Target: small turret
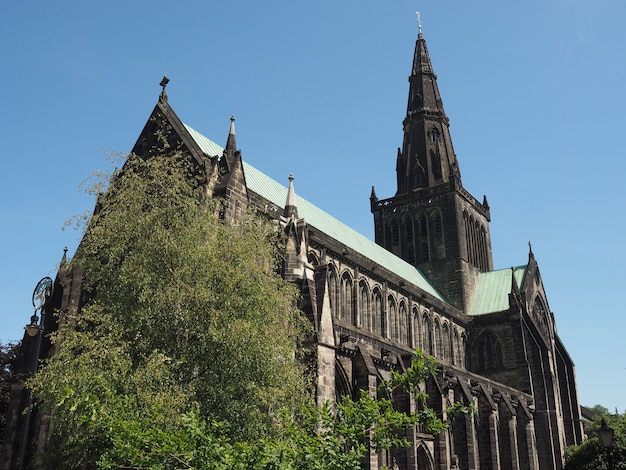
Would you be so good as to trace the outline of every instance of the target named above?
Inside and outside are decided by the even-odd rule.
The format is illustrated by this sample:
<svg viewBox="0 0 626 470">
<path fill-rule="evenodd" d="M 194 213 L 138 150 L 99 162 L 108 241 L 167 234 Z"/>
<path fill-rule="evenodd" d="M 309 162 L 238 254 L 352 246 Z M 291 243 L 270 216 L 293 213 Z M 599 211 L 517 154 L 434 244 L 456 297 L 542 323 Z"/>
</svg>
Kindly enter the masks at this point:
<svg viewBox="0 0 626 470">
<path fill-rule="evenodd" d="M 226 144 L 225 151 L 227 155 L 232 158 L 237 150 L 235 131 L 235 121 L 236 119 L 234 115 L 231 115 L 230 120 L 231 124 L 230 125 L 229 133 Z"/>
<path fill-rule="evenodd" d="M 293 184 L 294 178 L 293 174 L 289 174 L 289 184 L 287 196 L 283 214 L 284 218 L 298 218 L 298 214 L 296 202 L 294 186 Z"/>
</svg>

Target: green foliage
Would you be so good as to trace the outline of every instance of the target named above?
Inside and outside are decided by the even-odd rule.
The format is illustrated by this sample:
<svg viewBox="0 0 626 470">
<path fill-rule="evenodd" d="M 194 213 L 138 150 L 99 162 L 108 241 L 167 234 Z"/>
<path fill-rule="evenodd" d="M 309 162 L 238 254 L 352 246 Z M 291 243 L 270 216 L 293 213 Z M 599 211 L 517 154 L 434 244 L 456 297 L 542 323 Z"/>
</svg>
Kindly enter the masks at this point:
<svg viewBox="0 0 626 470">
<path fill-rule="evenodd" d="M 617 413 L 613 415 L 605 414 L 609 411 L 600 405 L 596 405 L 593 410 L 600 412 L 595 420 L 587 425 L 585 429 L 588 437 L 581 445 L 576 446 L 572 446 L 566 449 L 565 459 L 566 461 L 565 470 L 626 470 L 626 415 Z M 613 446 L 609 449 L 603 448 L 597 433 L 603 416 L 606 422 L 614 431 L 614 437 Z"/>
<path fill-rule="evenodd" d="M 17 354 L 20 347 L 20 343 L 10 343 L 4 344 L 0 343 L 0 448 L 4 435 L 4 431 L 6 423 L 6 416 L 11 395 L 11 386 L 13 378 L 15 364 L 17 359 Z"/>
<path fill-rule="evenodd" d="M 64 318 L 65 324 L 53 338 L 57 351 L 31 385 L 42 404 L 51 406 L 55 418 L 53 456 L 62 468 L 93 467 L 99 451 L 105 454 L 114 449 L 118 458 L 124 446 L 138 451 L 139 439 L 146 439 L 153 447 L 156 435 L 182 430 L 181 416 L 195 410 L 209 422 L 227 422 L 229 438 L 245 440 L 271 436 L 277 432 L 279 409 L 298 409 L 308 401 L 308 388 L 298 356 L 297 344 L 306 324 L 295 307 L 298 292 L 271 269 L 279 262 L 277 229 L 272 224 L 250 214 L 231 224 L 218 220 L 213 201 L 204 198 L 202 186 L 180 159 L 153 158 L 146 161 L 131 155 L 100 200 L 71 266 L 85 268 L 84 286 L 90 298 L 78 318 Z"/>
</svg>

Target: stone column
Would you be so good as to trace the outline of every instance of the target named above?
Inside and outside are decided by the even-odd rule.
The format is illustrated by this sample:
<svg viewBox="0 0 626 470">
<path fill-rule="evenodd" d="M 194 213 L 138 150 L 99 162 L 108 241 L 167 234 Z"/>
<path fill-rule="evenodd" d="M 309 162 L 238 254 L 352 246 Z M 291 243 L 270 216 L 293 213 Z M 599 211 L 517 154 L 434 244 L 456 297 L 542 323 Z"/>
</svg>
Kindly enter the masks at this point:
<svg viewBox="0 0 626 470">
<path fill-rule="evenodd" d="M 465 417 L 466 437 L 466 441 L 468 458 L 469 469 L 480 469 L 480 458 L 475 425 L 475 414 L 470 414 Z M 474 405 L 475 409 L 479 409 L 478 399 L 474 396 Z"/>
<path fill-rule="evenodd" d="M 511 455 L 511 470 L 520 470 L 519 465 L 519 451 L 517 437 L 517 418 L 512 415 L 508 421 L 508 430 L 509 444 Z"/>
<path fill-rule="evenodd" d="M 489 433 L 491 457 L 491 467 L 495 470 L 500 470 L 501 467 L 500 462 L 499 439 L 498 430 L 498 416 L 497 411 L 493 411 L 489 414 L 488 419 Z"/>
<path fill-rule="evenodd" d="M 529 465 L 529 470 L 539 470 L 539 466 L 536 443 L 536 439 L 534 426 L 534 422 L 531 418 L 527 423 L 525 427 L 526 441 L 528 455 Z"/>
</svg>

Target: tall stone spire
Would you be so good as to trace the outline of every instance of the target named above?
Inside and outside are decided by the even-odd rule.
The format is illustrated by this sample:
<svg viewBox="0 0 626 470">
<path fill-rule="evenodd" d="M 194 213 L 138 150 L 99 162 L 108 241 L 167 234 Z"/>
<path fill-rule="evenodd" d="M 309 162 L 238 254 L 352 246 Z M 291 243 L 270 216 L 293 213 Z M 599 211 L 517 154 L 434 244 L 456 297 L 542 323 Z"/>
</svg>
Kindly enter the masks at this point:
<svg viewBox="0 0 626 470">
<path fill-rule="evenodd" d="M 391 198 L 379 200 L 373 193 L 370 197 L 371 210 L 374 216 L 376 242 L 388 250 L 420 269 L 452 305 L 468 312 L 478 274 L 493 269 L 489 224 L 490 212 L 486 197 L 481 203 L 464 189 L 449 130 L 449 121 L 445 112 L 420 22 L 409 82 L 409 92 L 406 115 L 403 121 L 404 136 L 402 147 L 398 149 L 396 165 L 397 179 L 397 193 Z"/>
<path fill-rule="evenodd" d="M 403 194 L 418 189 L 431 187 L 461 178 L 449 131 L 449 120 L 445 113 L 426 43 L 419 24 L 418 38 L 416 42 L 411 74 L 409 78 L 410 84 L 406 116 L 403 122 L 404 134 L 402 149 L 398 149 L 396 169 L 398 190 L 396 194 Z"/>
</svg>

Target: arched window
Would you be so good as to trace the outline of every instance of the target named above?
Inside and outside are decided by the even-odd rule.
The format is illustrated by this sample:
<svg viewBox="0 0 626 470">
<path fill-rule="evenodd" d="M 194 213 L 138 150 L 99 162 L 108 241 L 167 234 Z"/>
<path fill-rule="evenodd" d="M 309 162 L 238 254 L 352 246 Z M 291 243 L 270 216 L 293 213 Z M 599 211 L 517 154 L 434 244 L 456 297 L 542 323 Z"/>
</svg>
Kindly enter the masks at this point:
<svg viewBox="0 0 626 470">
<path fill-rule="evenodd" d="M 443 347 L 441 326 L 439 320 L 435 317 L 434 324 L 434 332 L 435 344 L 434 346 L 435 352 L 434 356 L 438 359 L 443 358 Z"/>
<path fill-rule="evenodd" d="M 375 288 L 373 291 L 373 301 L 372 322 L 371 331 L 378 334 L 383 335 L 384 329 L 384 318 L 383 301 L 382 294 L 379 288 Z"/>
<path fill-rule="evenodd" d="M 460 357 L 460 346 L 458 332 L 457 327 L 453 328 L 452 341 L 452 363 L 455 365 L 461 365 Z"/>
<path fill-rule="evenodd" d="M 418 254 L 418 262 L 426 262 L 430 261 L 429 231 L 428 220 L 425 214 L 421 214 L 418 218 L 417 224 Z"/>
<path fill-rule="evenodd" d="M 331 309 L 331 311 L 336 318 L 340 318 L 339 286 L 337 273 L 332 264 L 330 268 L 329 279 L 329 294 Z"/>
<path fill-rule="evenodd" d="M 451 345 L 451 337 L 448 323 L 444 321 L 442 328 L 442 359 L 452 362 Z"/>
<path fill-rule="evenodd" d="M 471 361 L 471 367 L 474 372 L 480 372 L 498 370 L 502 369 L 503 365 L 502 350 L 502 343 L 496 334 L 487 330 L 480 333 L 472 348 Z"/>
<path fill-rule="evenodd" d="M 423 329 L 422 327 L 423 340 L 422 342 L 423 346 L 423 350 L 426 354 L 430 355 L 434 354 L 433 348 L 432 331 L 430 317 L 424 313 L 422 321 Z"/>
<path fill-rule="evenodd" d="M 435 211 L 432 217 L 433 221 L 433 231 L 434 257 L 437 259 L 441 259 L 445 258 L 445 249 L 444 236 L 443 221 L 443 217 L 440 211 Z"/>
<path fill-rule="evenodd" d="M 406 235 L 405 239 L 406 251 L 406 260 L 411 264 L 415 264 L 415 243 L 413 225 L 413 221 L 411 217 L 406 217 L 403 221 Z"/>
<path fill-rule="evenodd" d="M 459 354 L 459 360 L 458 364 L 465 367 L 468 367 L 467 363 L 470 362 L 466 360 L 467 340 L 467 336 L 465 332 L 462 332 L 460 337 Z"/>
<path fill-rule="evenodd" d="M 390 251 L 398 255 L 400 254 L 400 229 L 397 220 L 392 220 L 390 223 Z"/>
<path fill-rule="evenodd" d="M 550 329 L 551 318 L 549 318 L 548 311 L 541 297 L 537 296 L 534 300 L 532 305 L 531 315 L 541 334 L 547 341 L 551 338 L 551 327 Z"/>
<path fill-rule="evenodd" d="M 436 144 L 439 142 L 440 134 L 438 129 L 434 127 L 432 127 L 428 134 L 430 142 Z"/>
<path fill-rule="evenodd" d="M 396 303 L 394 298 L 389 294 L 388 299 L 387 307 L 388 306 L 387 313 L 388 323 L 390 327 L 386 332 L 385 336 L 394 339 L 398 340 L 398 317 L 396 309 Z"/>
<path fill-rule="evenodd" d="M 320 264 L 319 259 L 315 253 L 313 252 L 309 252 L 307 256 L 307 259 L 310 264 L 314 266 L 318 266 Z"/>
<path fill-rule="evenodd" d="M 371 329 L 371 323 L 369 311 L 369 290 L 367 282 L 364 280 L 359 281 L 359 316 L 360 326 L 367 329 Z"/>
<path fill-rule="evenodd" d="M 346 271 L 342 276 L 341 280 L 340 299 L 340 309 L 341 311 L 340 318 L 344 320 L 352 323 L 354 321 L 353 314 L 352 287 L 352 281 L 350 276 Z"/>
<path fill-rule="evenodd" d="M 408 313 L 406 305 L 404 301 L 401 301 L 399 308 L 399 318 L 398 325 L 399 329 L 398 336 L 398 341 L 402 344 L 409 345 L 409 320 Z"/>
<path fill-rule="evenodd" d="M 411 346 L 415 349 L 423 349 L 422 341 L 421 328 L 422 330 L 421 320 L 418 309 L 415 306 L 412 311 L 413 323 L 412 342 Z"/>
</svg>

